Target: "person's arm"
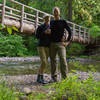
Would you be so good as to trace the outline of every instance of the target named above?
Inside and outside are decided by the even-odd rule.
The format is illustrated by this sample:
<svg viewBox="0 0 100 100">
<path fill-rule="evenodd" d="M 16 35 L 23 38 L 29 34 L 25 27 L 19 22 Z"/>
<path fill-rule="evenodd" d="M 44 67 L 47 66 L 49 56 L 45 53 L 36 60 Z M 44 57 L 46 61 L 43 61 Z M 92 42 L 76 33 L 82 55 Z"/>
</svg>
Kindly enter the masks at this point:
<svg viewBox="0 0 100 100">
<path fill-rule="evenodd" d="M 64 21 L 66 30 L 68 31 L 68 37 L 67 41 L 69 42 L 71 40 L 72 34 L 71 30 L 66 21 Z"/>
<path fill-rule="evenodd" d="M 44 36 L 44 31 L 45 31 L 42 26 L 39 26 L 36 31 L 36 38 L 40 38 Z"/>
</svg>

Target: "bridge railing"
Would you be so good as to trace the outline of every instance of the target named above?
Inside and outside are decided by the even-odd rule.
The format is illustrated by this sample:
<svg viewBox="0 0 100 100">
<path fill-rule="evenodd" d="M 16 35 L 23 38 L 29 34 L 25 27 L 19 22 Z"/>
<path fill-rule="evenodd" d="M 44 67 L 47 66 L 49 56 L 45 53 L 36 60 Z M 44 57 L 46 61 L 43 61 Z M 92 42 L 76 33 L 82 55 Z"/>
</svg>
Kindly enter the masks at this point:
<svg viewBox="0 0 100 100">
<path fill-rule="evenodd" d="M 72 39 L 74 42 L 75 36 L 78 37 L 78 41 L 81 42 L 81 38 L 85 39 L 84 40 L 84 44 L 85 43 L 87 39 L 89 44 L 90 40 L 90 35 L 89 28 L 84 27 L 79 25 L 72 22 L 67 21 L 67 22 L 70 26 L 73 34 Z"/>
<path fill-rule="evenodd" d="M 4 17 L 8 17 L 12 18 L 16 20 L 19 20 L 21 23 L 21 33 L 23 30 L 23 22 L 26 22 L 34 24 L 35 26 L 36 27 L 43 22 L 43 16 L 47 14 L 52 17 L 53 16 L 49 14 L 42 11 L 36 9 L 23 4 L 13 0 L 8 0 L 9 1 L 12 3 L 17 4 L 13 6 L 15 7 L 11 7 L 7 6 L 6 2 L 7 0 L 3 0 L 3 3 L 1 4 L 0 5 L 2 8 L 3 9 L 0 9 L 1 14 L 2 12 L 2 23 L 3 25 Z M 19 5 L 21 9 L 20 10 L 16 9 L 16 5 Z M 28 11 L 30 12 L 27 12 Z"/>
<path fill-rule="evenodd" d="M 52 17 L 54 16 L 50 14 L 44 12 L 31 7 L 18 2 L 14 0 L 9 0 L 7 1 L 11 2 L 12 5 L 7 5 L 6 1 L 8 0 L 3 0 L 2 4 L 0 4 L 0 9 L 1 7 L 0 11 L 2 19 L 2 25 L 4 22 L 4 17 L 7 17 L 12 18 L 18 21 L 20 21 L 20 31 L 23 32 L 23 23 L 25 22 L 29 23 L 34 24 L 35 28 L 37 28 L 39 24 L 41 24 L 43 21 L 43 16 L 47 14 Z M 73 33 L 72 41 L 73 39 L 73 42 L 76 38 L 74 37 L 78 37 L 78 41 L 80 42 L 82 38 L 84 42 L 85 43 L 88 39 L 88 43 L 90 42 L 90 38 L 89 29 L 76 24 L 68 21 L 67 22 L 70 26 Z M 16 5 L 18 6 L 16 9 Z"/>
</svg>

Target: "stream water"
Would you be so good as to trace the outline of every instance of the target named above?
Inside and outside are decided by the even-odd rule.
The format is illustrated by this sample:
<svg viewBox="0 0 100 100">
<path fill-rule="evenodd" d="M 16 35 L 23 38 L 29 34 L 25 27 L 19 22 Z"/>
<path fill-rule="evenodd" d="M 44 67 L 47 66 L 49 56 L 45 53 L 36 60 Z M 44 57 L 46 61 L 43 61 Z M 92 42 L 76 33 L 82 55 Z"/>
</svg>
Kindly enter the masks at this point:
<svg viewBox="0 0 100 100">
<path fill-rule="evenodd" d="M 4 62 L 0 62 L 0 75 L 19 75 L 32 74 L 36 74 L 40 65 L 40 62 L 38 61 L 33 62 L 35 61 L 2 61 Z M 97 67 L 98 70 L 96 71 L 100 72 L 100 62 L 87 61 L 86 59 L 86 61 L 81 59 L 80 61 L 81 63 L 84 67 L 88 65 L 94 65 L 92 66 Z M 50 66 L 46 69 L 46 73 L 50 73 Z M 71 65 L 69 64 L 68 64 L 70 69 L 71 67 L 72 69 L 72 63 Z M 74 65 L 75 61 L 75 60 L 73 60 L 72 62 Z M 72 60 L 69 59 L 68 61 L 70 62 Z"/>
</svg>

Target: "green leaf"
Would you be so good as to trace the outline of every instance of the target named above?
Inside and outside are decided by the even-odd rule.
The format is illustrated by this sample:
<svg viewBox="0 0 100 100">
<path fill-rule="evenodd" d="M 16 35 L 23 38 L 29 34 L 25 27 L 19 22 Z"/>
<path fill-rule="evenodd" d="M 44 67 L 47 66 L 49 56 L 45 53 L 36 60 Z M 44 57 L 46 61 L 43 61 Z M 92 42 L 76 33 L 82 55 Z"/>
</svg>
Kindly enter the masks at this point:
<svg viewBox="0 0 100 100">
<path fill-rule="evenodd" d="M 7 27 L 7 32 L 10 34 L 12 34 L 12 29 L 9 27 Z"/>
<path fill-rule="evenodd" d="M 6 28 L 7 27 L 3 24 L 1 24 L 2 26 L 2 28 Z"/>
<path fill-rule="evenodd" d="M 0 24 L 0 30 L 4 29 L 5 28 L 7 27 L 3 24 Z"/>
<path fill-rule="evenodd" d="M 19 30 L 14 26 L 12 27 L 14 31 L 19 32 Z"/>
<path fill-rule="evenodd" d="M 0 30 L 2 30 L 2 25 L 0 23 Z"/>
</svg>

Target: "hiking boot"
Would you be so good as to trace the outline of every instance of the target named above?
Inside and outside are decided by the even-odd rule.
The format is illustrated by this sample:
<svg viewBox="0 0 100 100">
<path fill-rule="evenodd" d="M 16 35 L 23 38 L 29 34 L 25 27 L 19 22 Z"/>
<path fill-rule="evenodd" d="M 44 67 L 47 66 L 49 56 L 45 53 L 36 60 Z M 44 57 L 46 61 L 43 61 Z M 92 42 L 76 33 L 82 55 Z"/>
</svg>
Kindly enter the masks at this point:
<svg viewBox="0 0 100 100">
<path fill-rule="evenodd" d="M 43 79 L 43 75 L 38 74 L 37 78 L 37 82 L 43 84 L 47 84 L 47 82 Z"/>
</svg>

